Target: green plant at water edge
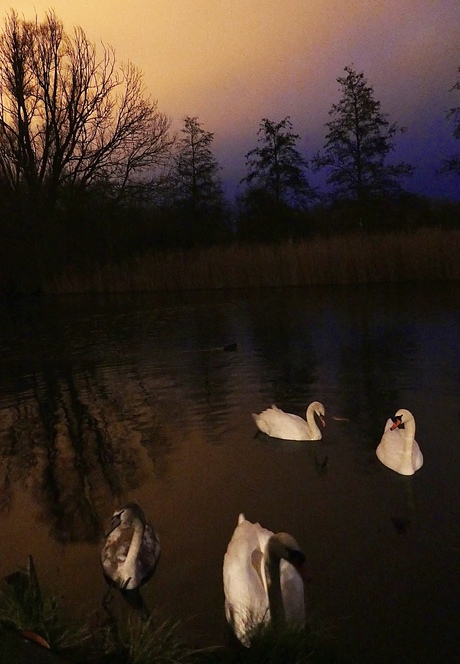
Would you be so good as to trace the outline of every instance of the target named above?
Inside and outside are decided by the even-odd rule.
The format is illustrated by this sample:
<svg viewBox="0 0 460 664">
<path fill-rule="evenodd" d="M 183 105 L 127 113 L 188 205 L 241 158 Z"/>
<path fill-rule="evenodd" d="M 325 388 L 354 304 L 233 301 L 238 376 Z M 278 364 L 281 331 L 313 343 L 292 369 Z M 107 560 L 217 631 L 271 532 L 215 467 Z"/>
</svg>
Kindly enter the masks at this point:
<svg viewBox="0 0 460 664">
<path fill-rule="evenodd" d="M 192 656 L 198 653 L 188 647 L 185 642 L 182 623 L 159 619 L 153 616 L 146 620 L 133 613 L 128 616 L 125 622 L 118 624 L 112 628 L 104 647 L 106 655 L 103 661 L 108 664 L 117 663 L 121 661 L 125 664 L 185 664 L 192 661 Z"/>
<path fill-rule="evenodd" d="M 228 647 L 218 646 L 200 649 L 191 649 L 186 642 L 183 623 L 164 619 L 154 614 L 146 621 L 132 611 L 124 619 L 116 620 L 109 613 L 109 618 L 92 615 L 80 625 L 69 623 L 62 619 L 62 611 L 53 595 L 41 588 L 32 558 L 29 556 L 28 567 L 11 574 L 4 579 L 0 588 L 0 639 L 3 625 L 17 630 L 33 632 L 41 637 L 57 652 L 74 664 L 305 664 L 352 664 L 353 660 L 349 655 L 345 656 L 331 637 L 312 623 L 300 628 L 289 627 L 280 632 L 269 625 L 260 625 L 254 628 L 251 638 L 251 645 L 248 649 L 234 639 Z"/>
<path fill-rule="evenodd" d="M 3 580 L 0 590 L 0 622 L 16 629 L 21 632 L 25 631 L 34 633 L 41 637 L 54 649 L 63 652 L 87 647 L 92 637 L 92 633 L 86 625 L 80 626 L 68 624 L 62 620 L 62 613 L 54 596 L 42 590 L 37 575 L 32 556 L 29 556 L 28 567 L 12 573 Z"/>
</svg>

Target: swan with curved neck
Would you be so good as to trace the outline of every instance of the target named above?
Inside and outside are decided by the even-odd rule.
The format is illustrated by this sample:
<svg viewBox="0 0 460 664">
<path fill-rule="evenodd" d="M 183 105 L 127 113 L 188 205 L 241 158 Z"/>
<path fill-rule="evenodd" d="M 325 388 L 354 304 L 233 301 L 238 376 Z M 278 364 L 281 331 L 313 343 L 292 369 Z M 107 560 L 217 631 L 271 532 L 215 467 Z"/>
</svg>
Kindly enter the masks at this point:
<svg viewBox="0 0 460 664">
<path fill-rule="evenodd" d="M 413 475 L 423 464 L 423 456 L 418 444 L 415 440 L 415 436 L 416 426 L 414 417 L 410 411 L 406 409 L 399 409 L 393 418 L 388 419 L 380 442 L 376 450 L 376 454 L 378 458 L 384 465 L 398 473 L 404 475 Z M 399 428 L 403 425 L 403 429 Z"/>
<path fill-rule="evenodd" d="M 288 533 L 274 533 L 245 519 L 244 515 L 240 513 L 237 526 L 228 545 L 224 558 L 223 573 L 226 618 L 238 638 L 245 646 L 249 646 L 252 635 L 259 625 L 270 622 L 278 630 L 287 625 L 303 625 L 305 621 L 305 607 L 304 584 L 307 579 L 305 557 L 295 539 Z"/>
<path fill-rule="evenodd" d="M 153 527 L 146 521 L 143 511 L 137 503 L 129 503 L 113 513 L 110 527 L 105 535 L 105 539 L 101 554 L 101 559 L 104 576 L 110 585 L 119 587 L 123 591 L 135 589 L 147 582 L 153 575 L 160 556 L 160 545 L 158 536 Z"/>
<path fill-rule="evenodd" d="M 319 440 L 323 437 L 315 418 L 315 414 L 324 428 L 325 424 L 325 410 L 323 404 L 317 401 L 311 402 L 306 410 L 306 420 L 296 415 L 285 412 L 274 405 L 258 414 L 253 413 L 252 416 L 259 430 L 271 437 L 288 440 Z"/>
</svg>

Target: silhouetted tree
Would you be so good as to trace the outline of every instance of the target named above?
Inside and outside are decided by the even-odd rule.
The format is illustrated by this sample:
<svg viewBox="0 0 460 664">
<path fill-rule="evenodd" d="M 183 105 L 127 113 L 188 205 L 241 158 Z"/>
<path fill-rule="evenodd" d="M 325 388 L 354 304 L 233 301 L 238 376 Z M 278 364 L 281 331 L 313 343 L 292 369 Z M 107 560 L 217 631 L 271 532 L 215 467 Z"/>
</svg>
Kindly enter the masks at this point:
<svg viewBox="0 0 460 664">
<path fill-rule="evenodd" d="M 313 161 L 315 169 L 328 168 L 327 183 L 332 185 L 335 198 L 357 201 L 360 214 L 364 209 L 371 198 L 399 193 L 401 188 L 398 178 L 412 174 L 412 166 L 406 163 L 388 164 L 387 157 L 394 148 L 393 138 L 398 134 L 406 132 L 406 128 L 399 127 L 397 123 L 390 123 L 387 114 L 380 112 L 380 102 L 374 99 L 374 91 L 363 75 L 347 65 L 344 69 L 346 75 L 336 80 L 341 86 L 342 97 L 338 103 L 333 105 L 329 113 L 332 119 L 326 123 L 328 130 L 323 154 L 318 154 Z"/>
<path fill-rule="evenodd" d="M 43 22 L 20 19 L 15 11 L 10 11 L 0 38 L 0 177 L 7 184 L 11 194 L 27 202 L 29 211 L 46 216 L 56 210 L 62 191 L 74 187 L 83 188 L 96 187 L 101 192 L 119 200 L 151 179 L 152 173 L 169 153 L 171 142 L 168 132 L 170 124 L 168 118 L 157 110 L 157 103 L 144 97 L 142 74 L 132 63 L 117 68 L 113 49 L 103 46 L 100 57 L 81 28 L 75 28 L 73 35 L 66 34 L 62 24 L 53 11 L 48 12 Z"/>
<path fill-rule="evenodd" d="M 444 161 L 442 169 L 443 172 L 451 172 L 460 175 L 460 152 Z M 454 129 L 453 134 L 456 139 L 460 141 L 460 106 L 457 106 L 450 109 L 447 113 L 447 118 L 452 120 L 454 124 Z M 460 91 L 460 78 L 451 89 L 451 91 Z M 460 66 L 458 72 L 460 75 Z"/>
<path fill-rule="evenodd" d="M 305 172 L 308 162 L 301 155 L 295 146 L 300 136 L 292 132 L 293 128 L 289 116 L 277 123 L 265 118 L 262 119 L 258 132 L 260 146 L 248 152 L 245 156 L 248 173 L 241 181 L 253 188 L 265 190 L 273 199 L 276 205 L 282 203 L 296 207 L 304 207 L 307 202 L 313 198 L 315 194 L 308 182 Z"/>
<path fill-rule="evenodd" d="M 220 167 L 212 152 L 211 147 L 214 137 L 213 133 L 205 130 L 197 117 L 185 116 L 181 131 L 182 137 L 177 140 L 177 149 L 172 172 L 172 186 L 176 205 L 188 227 L 187 232 L 190 238 L 197 241 L 212 241 L 220 238 L 223 228 L 223 216 L 225 205 L 221 181 L 219 174 Z"/>
</svg>

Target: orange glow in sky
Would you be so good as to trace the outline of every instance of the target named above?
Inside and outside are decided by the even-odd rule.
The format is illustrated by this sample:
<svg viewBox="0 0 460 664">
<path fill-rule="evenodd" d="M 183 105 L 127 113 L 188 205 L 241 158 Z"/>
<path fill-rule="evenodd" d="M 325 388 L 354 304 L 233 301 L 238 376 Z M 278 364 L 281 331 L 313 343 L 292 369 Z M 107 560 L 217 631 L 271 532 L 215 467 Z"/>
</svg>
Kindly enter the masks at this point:
<svg viewBox="0 0 460 664">
<path fill-rule="evenodd" d="M 197 116 L 206 130 L 215 132 L 214 152 L 229 176 L 244 176 L 244 154 L 255 146 L 257 129 L 263 116 L 278 121 L 290 114 L 294 129 L 303 139 L 301 147 L 307 158 L 322 146 L 329 109 L 339 99 L 339 87 L 336 81 L 347 64 L 363 72 L 390 120 L 408 127 L 408 132 L 399 141 L 410 141 L 415 159 L 427 161 L 425 138 L 434 162 L 449 155 L 444 152 L 460 148 L 451 142 L 452 128 L 444 119 L 447 108 L 460 104 L 460 96 L 448 91 L 458 79 L 460 20 L 460 0 L 346 0 L 165 0 L 55 0 L 51 3 L 41 0 L 6 2 L 0 0 L 1 14 L 4 18 L 11 7 L 27 18 L 43 17 L 46 10 L 53 8 L 69 33 L 75 25 L 82 27 L 90 40 L 114 46 L 118 61 L 131 61 L 143 71 L 147 90 L 178 128 L 184 115 Z M 433 125 L 439 128 L 439 141 L 433 140 Z"/>
</svg>

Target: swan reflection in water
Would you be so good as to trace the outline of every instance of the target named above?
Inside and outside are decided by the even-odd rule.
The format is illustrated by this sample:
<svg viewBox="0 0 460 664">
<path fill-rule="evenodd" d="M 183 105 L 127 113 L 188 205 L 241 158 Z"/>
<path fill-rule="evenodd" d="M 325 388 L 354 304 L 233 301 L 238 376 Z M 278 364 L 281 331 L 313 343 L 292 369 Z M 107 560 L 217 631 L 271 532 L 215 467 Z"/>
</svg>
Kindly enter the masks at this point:
<svg viewBox="0 0 460 664">
<path fill-rule="evenodd" d="M 140 587 L 152 578 L 160 557 L 160 543 L 159 538 L 152 525 L 148 523 L 140 506 L 136 503 L 128 503 L 113 513 L 109 528 L 105 535 L 104 544 L 101 551 L 101 559 L 104 577 L 111 587 L 105 597 L 104 604 L 106 604 L 112 587 L 118 588 L 126 601 L 140 612 L 143 617 L 147 618 L 149 613 L 140 593 Z"/>
<path fill-rule="evenodd" d="M 277 629 L 286 626 L 303 626 L 306 621 L 304 584 L 308 579 L 306 569 L 306 559 L 295 539 L 288 533 L 274 533 L 264 528 L 258 523 L 252 523 L 245 519 L 244 514 L 239 514 L 238 524 L 230 540 L 224 557 L 223 572 L 226 617 L 235 634 L 244 646 L 249 646 L 253 634 L 259 625 L 270 622 Z"/>
<path fill-rule="evenodd" d="M 322 434 L 315 419 L 315 415 L 317 415 L 323 427 L 325 426 L 325 409 L 322 403 L 315 401 L 310 403 L 306 411 L 306 420 L 296 415 L 285 412 L 274 405 L 258 414 L 253 413 L 252 416 L 259 430 L 271 437 L 287 440 L 307 441 L 308 440 L 321 440 Z"/>
</svg>

